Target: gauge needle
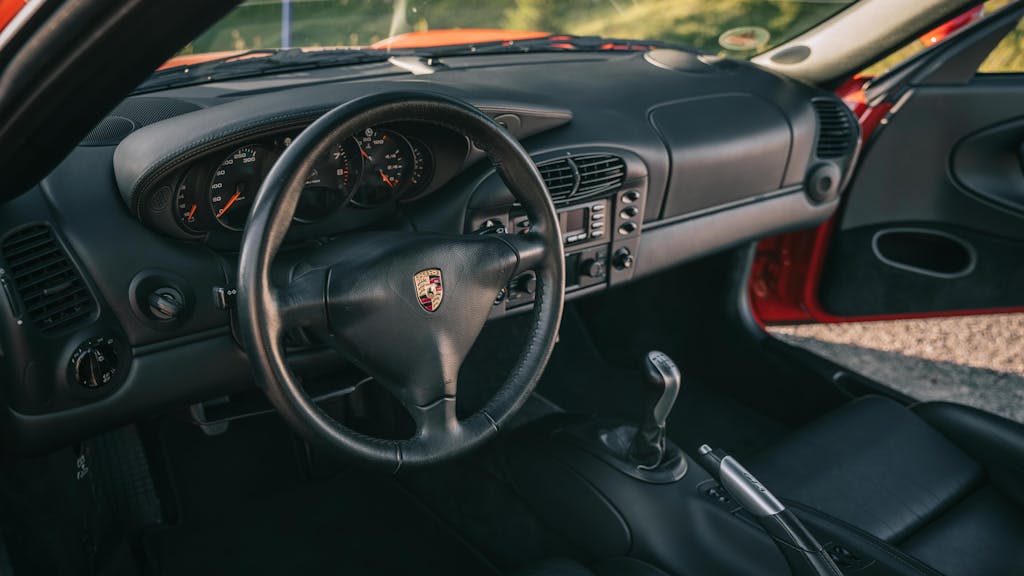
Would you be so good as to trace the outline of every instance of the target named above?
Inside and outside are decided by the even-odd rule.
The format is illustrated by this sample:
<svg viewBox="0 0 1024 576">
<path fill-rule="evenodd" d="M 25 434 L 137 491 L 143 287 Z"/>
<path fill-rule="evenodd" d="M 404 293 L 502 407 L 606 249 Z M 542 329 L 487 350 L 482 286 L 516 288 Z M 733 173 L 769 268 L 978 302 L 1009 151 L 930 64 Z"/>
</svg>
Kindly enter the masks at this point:
<svg viewBox="0 0 1024 576">
<path fill-rule="evenodd" d="M 365 151 L 365 150 L 360 147 L 359 148 L 360 153 L 365 159 L 369 160 L 373 160 L 372 159 Z"/>
<path fill-rule="evenodd" d="M 238 200 L 242 192 L 243 191 L 239 188 L 235 193 L 223 207 L 218 211 L 217 216 L 218 218 L 222 216 L 227 210 L 231 208 L 234 203 Z"/>
<path fill-rule="evenodd" d="M 394 185 L 383 171 L 379 171 L 379 173 L 383 181 L 388 187 L 392 188 L 395 186 Z"/>
<path fill-rule="evenodd" d="M 191 221 L 195 214 L 197 210 L 197 204 L 193 204 L 189 213 L 188 212 L 187 220 Z"/>
</svg>

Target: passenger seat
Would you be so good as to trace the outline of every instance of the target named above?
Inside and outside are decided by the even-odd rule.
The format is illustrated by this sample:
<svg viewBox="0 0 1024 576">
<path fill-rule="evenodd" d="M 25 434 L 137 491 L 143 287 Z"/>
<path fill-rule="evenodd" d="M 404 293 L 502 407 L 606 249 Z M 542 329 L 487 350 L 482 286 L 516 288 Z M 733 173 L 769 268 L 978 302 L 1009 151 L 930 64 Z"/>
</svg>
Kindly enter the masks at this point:
<svg viewBox="0 0 1024 576">
<path fill-rule="evenodd" d="M 751 459 L 749 469 L 809 525 L 845 547 L 853 546 L 869 557 L 882 557 L 902 567 L 907 574 L 963 576 L 1024 575 L 1024 425 L 973 408 L 941 402 L 919 404 L 909 408 L 883 397 L 866 397 L 850 403 L 793 434 L 789 439 Z"/>
</svg>

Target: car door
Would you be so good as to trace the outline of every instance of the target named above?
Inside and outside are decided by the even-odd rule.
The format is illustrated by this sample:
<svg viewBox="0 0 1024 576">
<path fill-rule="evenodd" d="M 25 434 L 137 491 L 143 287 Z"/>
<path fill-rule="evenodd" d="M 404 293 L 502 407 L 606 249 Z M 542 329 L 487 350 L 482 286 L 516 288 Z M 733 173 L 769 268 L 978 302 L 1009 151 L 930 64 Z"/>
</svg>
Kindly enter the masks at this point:
<svg viewBox="0 0 1024 576">
<path fill-rule="evenodd" d="M 1024 310 L 1024 40 L 1019 23 L 1024 7 L 1018 2 L 976 23 L 871 82 L 857 96 L 863 101 L 858 111 L 865 136 L 859 167 L 845 193 L 841 210 L 822 228 L 761 242 L 751 278 L 751 301 L 756 316 L 764 323 L 854 321 Z"/>
</svg>

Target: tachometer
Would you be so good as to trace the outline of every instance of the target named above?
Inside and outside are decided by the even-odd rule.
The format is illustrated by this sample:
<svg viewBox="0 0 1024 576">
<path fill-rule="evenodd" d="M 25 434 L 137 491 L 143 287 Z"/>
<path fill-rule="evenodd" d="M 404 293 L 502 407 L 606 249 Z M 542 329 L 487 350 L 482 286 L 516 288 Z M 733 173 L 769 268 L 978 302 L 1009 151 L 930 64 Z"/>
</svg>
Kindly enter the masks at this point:
<svg viewBox="0 0 1024 576">
<path fill-rule="evenodd" d="M 316 163 L 308 176 L 295 212 L 295 221 L 308 223 L 320 220 L 339 207 L 350 194 L 361 171 L 362 164 L 356 142 L 350 139 L 334 144 L 328 150 Z"/>
<path fill-rule="evenodd" d="M 390 130 L 366 128 L 364 132 L 356 137 L 359 152 L 363 161 L 362 173 L 356 190 L 351 201 L 358 206 L 369 207 L 381 205 L 393 200 L 405 185 L 411 171 L 411 154 L 408 142 L 399 134 Z"/>
<path fill-rule="evenodd" d="M 259 188 L 266 151 L 259 146 L 245 146 L 234 151 L 219 165 L 214 173 L 209 190 L 210 207 L 217 221 L 227 228 L 239 231 L 244 226 L 249 210 Z"/>
</svg>

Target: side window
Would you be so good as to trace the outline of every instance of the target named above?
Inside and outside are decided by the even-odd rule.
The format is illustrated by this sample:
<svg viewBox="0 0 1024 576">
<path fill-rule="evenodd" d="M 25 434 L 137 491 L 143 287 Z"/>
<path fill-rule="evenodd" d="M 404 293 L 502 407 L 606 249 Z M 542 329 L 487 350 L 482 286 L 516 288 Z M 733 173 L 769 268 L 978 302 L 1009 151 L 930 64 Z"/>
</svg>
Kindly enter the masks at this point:
<svg viewBox="0 0 1024 576">
<path fill-rule="evenodd" d="M 978 72 L 987 74 L 1024 73 L 1024 19 L 1013 29 L 1003 39 L 992 51 L 979 67 Z"/>
<path fill-rule="evenodd" d="M 879 77 L 914 55 L 942 42 L 961 29 L 998 11 L 1012 3 L 1012 0 L 988 0 L 982 4 L 969 9 L 940 26 L 907 43 L 886 57 L 860 72 L 859 77 Z M 1024 29 L 1019 24 L 1016 29 L 1006 36 L 1002 41 L 991 53 L 978 70 L 982 73 L 1007 73 L 1024 72 Z"/>
</svg>

